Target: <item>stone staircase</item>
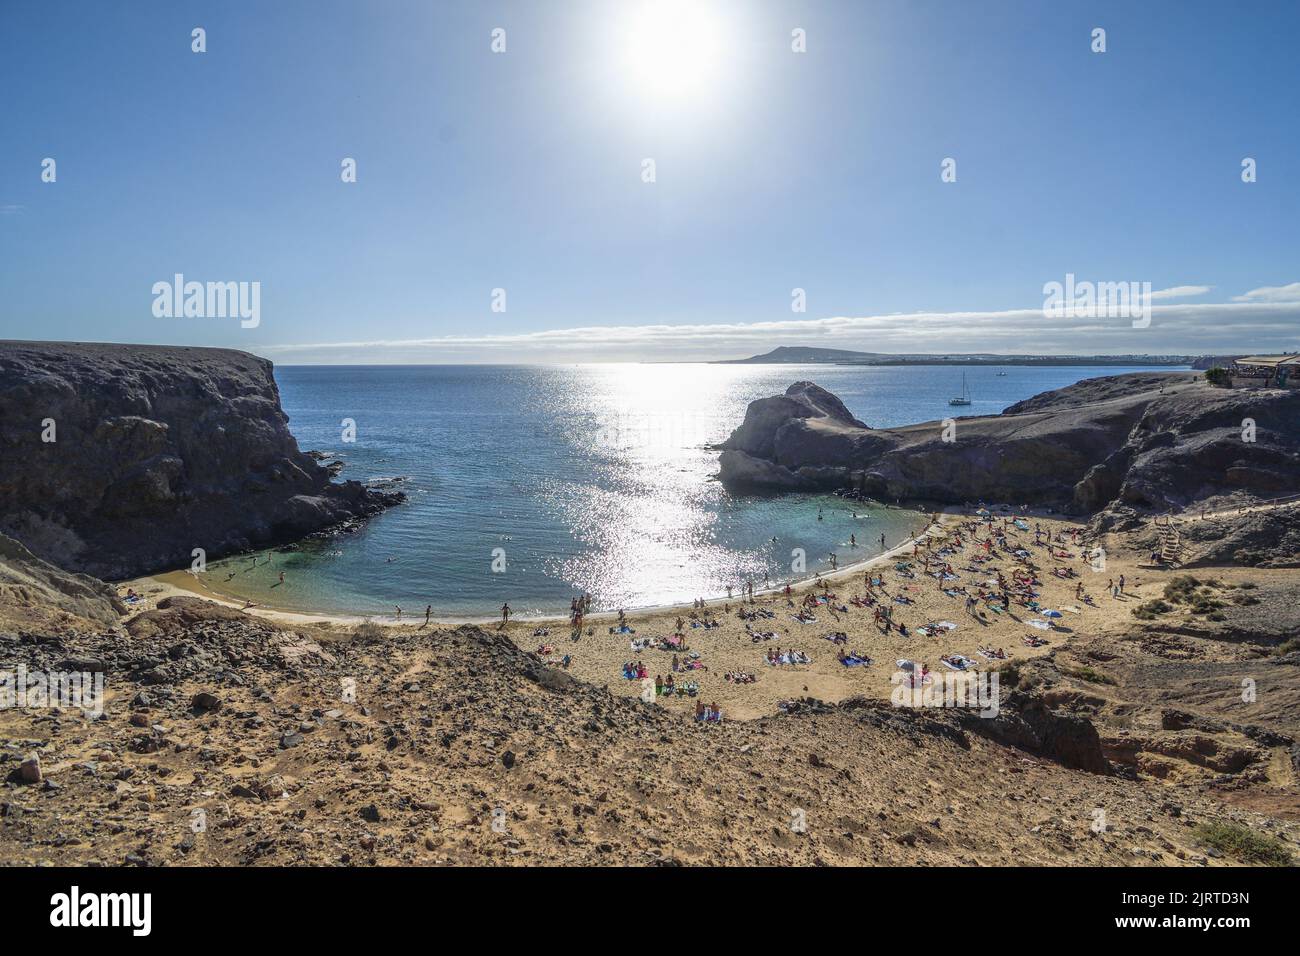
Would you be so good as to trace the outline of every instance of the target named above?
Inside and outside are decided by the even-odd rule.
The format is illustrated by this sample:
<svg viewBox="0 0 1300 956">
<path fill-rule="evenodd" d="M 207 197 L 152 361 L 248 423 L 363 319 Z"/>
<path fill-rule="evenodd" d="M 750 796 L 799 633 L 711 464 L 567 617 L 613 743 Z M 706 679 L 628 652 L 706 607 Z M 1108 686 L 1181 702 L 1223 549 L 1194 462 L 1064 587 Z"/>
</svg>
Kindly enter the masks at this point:
<svg viewBox="0 0 1300 956">
<path fill-rule="evenodd" d="M 1157 520 L 1156 525 L 1160 540 L 1160 553 L 1162 561 L 1168 564 L 1176 564 L 1181 563 L 1184 548 L 1181 532 L 1168 515 L 1164 517 L 1164 521 Z"/>
</svg>

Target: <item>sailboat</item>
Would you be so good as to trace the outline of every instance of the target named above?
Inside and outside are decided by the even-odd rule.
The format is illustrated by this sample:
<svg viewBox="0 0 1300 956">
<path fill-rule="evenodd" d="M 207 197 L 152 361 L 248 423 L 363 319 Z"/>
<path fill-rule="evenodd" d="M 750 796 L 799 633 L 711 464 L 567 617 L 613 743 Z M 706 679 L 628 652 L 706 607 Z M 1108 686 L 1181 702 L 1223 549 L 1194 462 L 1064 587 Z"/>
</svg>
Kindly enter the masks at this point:
<svg viewBox="0 0 1300 956">
<path fill-rule="evenodd" d="M 968 406 L 972 404 L 966 382 L 966 375 L 963 371 L 962 383 L 963 381 L 962 392 L 962 396 L 949 399 L 949 406 Z"/>
</svg>

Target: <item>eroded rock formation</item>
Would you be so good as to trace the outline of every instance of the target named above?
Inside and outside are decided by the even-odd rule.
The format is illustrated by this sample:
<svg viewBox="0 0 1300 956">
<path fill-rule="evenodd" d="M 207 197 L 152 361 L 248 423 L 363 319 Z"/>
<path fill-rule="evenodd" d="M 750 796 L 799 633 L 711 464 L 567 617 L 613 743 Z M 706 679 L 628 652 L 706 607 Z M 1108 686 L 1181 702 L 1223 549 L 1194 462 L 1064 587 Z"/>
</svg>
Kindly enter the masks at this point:
<svg viewBox="0 0 1300 956">
<path fill-rule="evenodd" d="M 958 503 L 982 500 L 1054 506 L 1081 515 L 1108 509 L 1154 512 L 1207 503 L 1233 503 L 1300 492 L 1300 390 L 1216 390 L 1191 373 L 1133 373 L 1092 379 L 1012 405 L 999 415 L 952 418 L 891 429 L 872 429 L 855 420 L 833 395 L 808 382 L 795 383 L 784 395 L 751 402 L 742 425 L 721 447 L 720 478 L 734 489 L 821 490 L 855 487 L 876 498 Z"/>
<path fill-rule="evenodd" d="M 299 449 L 281 408 L 270 362 L 243 352 L 219 349 L 67 343 L 0 342 L 0 528 L 40 557 L 64 569 L 115 579 L 190 565 L 193 549 L 202 547 L 208 559 L 250 548 L 281 543 L 369 516 L 402 498 L 369 490 L 356 481 L 333 483 L 329 471 Z"/>
</svg>

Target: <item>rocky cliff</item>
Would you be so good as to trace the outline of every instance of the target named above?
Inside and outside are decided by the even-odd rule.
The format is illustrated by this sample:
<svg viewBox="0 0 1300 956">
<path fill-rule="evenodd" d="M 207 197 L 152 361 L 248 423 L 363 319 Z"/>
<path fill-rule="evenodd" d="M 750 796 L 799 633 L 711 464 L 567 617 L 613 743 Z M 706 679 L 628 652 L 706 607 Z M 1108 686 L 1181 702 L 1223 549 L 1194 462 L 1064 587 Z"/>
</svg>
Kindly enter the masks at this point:
<svg viewBox="0 0 1300 956">
<path fill-rule="evenodd" d="M 17 541 L 0 533 L 0 606 L 5 610 L 0 626 L 43 630 L 49 624 L 111 627 L 118 623 L 119 615 L 127 611 L 110 586 L 87 575 L 66 572 L 38 558 Z"/>
<path fill-rule="evenodd" d="M 1300 492 L 1300 391 L 1271 389 L 1229 390 L 1208 387 L 1202 376 L 1185 373 L 1133 373 L 1087 380 L 1013 405 L 999 415 L 955 418 L 890 429 L 870 429 L 855 420 L 834 396 L 808 382 L 795 383 L 784 395 L 751 402 L 744 422 L 722 446 L 720 479 L 733 489 L 831 489 L 855 486 L 873 497 L 954 503 L 981 500 L 1054 506 L 1080 515 L 1107 509 L 1156 512 L 1198 505 L 1234 504 Z"/>
<path fill-rule="evenodd" d="M 357 482 L 332 483 L 329 471 L 299 449 L 281 408 L 270 362 L 242 352 L 218 349 L 66 343 L 0 342 L 0 530 L 21 542 L 37 556 L 64 569 L 115 579 L 191 565 L 193 549 L 202 548 L 208 559 L 258 546 L 269 546 L 356 521 L 398 501 L 402 496 L 372 492 Z"/>
</svg>

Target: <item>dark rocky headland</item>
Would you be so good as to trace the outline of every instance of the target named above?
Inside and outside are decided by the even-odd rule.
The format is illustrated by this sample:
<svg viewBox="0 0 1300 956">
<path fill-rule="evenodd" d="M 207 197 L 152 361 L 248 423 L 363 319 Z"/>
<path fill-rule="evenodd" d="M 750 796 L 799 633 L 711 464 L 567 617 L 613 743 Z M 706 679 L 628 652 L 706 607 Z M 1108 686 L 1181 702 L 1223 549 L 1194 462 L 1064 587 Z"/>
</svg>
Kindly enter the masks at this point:
<svg viewBox="0 0 1300 956">
<path fill-rule="evenodd" d="M 1222 508 L 1300 493 L 1300 391 L 1292 389 L 1223 389 L 1209 386 L 1200 374 L 1139 372 L 1086 380 L 1012 405 L 998 415 L 958 417 L 893 428 L 873 428 L 853 418 L 837 397 L 810 382 L 795 383 L 782 395 L 751 402 L 743 423 L 722 446 L 720 480 L 734 489 L 814 490 L 857 489 L 871 497 L 955 504 L 982 500 L 1051 507 L 1080 517 L 1105 512 L 1110 522 L 1195 507 Z"/>
<path fill-rule="evenodd" d="M 205 348 L 0 341 L 0 531 L 59 568 L 114 580 L 191 565 L 193 549 L 202 547 L 208 560 L 252 548 L 273 546 L 361 520 L 401 500 L 402 496 L 369 490 L 356 481 L 332 482 L 330 471 L 300 449 L 289 430 L 269 361 L 235 350 Z"/>
</svg>

